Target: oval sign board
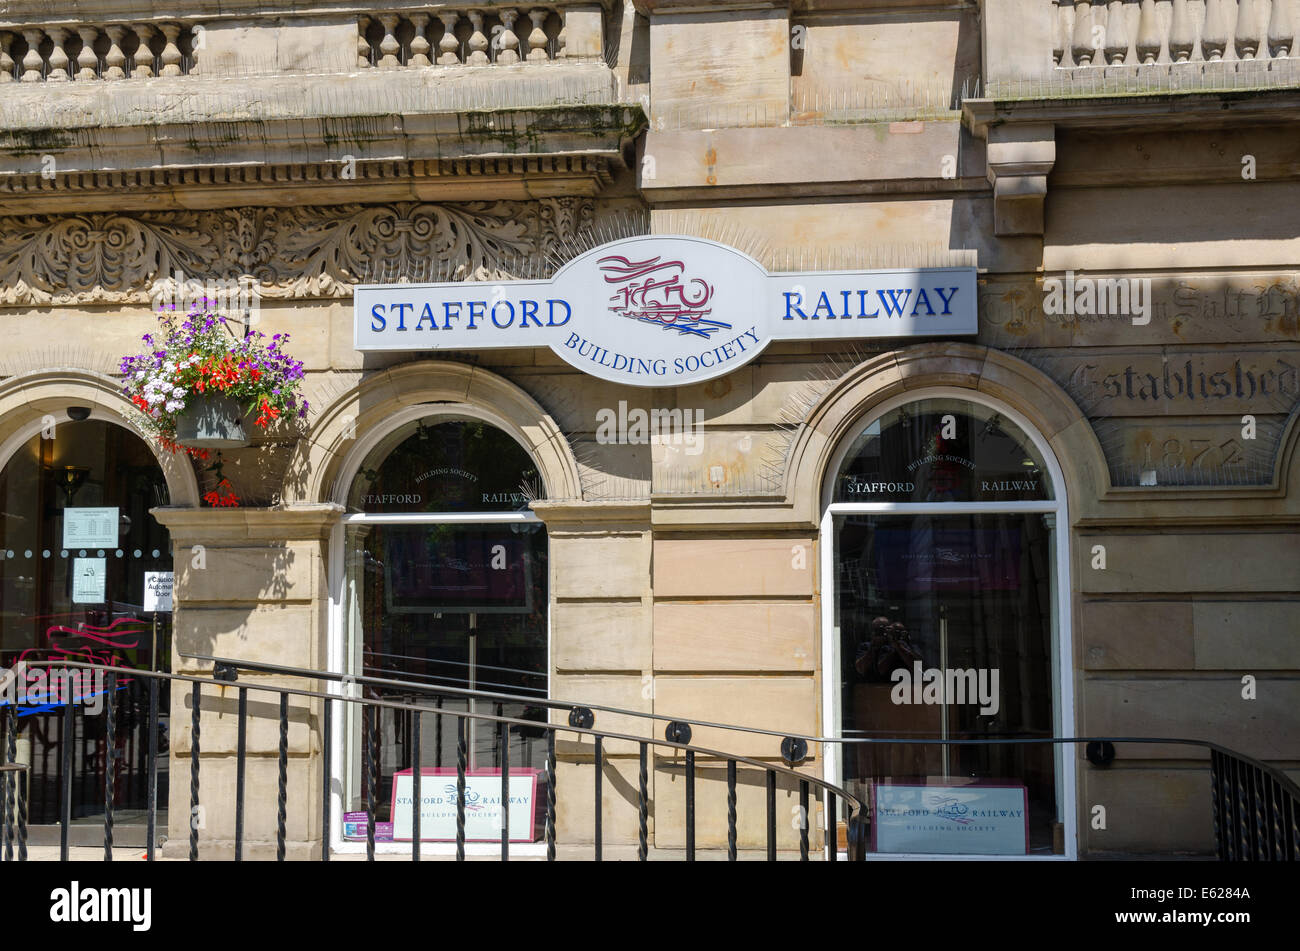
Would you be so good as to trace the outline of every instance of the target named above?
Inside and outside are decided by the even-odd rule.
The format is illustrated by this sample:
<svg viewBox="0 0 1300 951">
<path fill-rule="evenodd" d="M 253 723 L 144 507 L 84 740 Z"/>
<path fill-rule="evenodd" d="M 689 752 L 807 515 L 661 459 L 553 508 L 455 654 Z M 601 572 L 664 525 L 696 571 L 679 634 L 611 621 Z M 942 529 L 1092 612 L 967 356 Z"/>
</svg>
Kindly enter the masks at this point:
<svg viewBox="0 0 1300 951">
<path fill-rule="evenodd" d="M 588 251 L 567 263 L 549 281 L 466 282 L 356 286 L 354 301 L 354 340 L 358 351 L 461 350 L 546 346 L 575 368 L 613 382 L 648 387 L 686 385 L 719 377 L 749 362 L 774 340 L 820 340 L 969 335 L 977 333 L 974 267 L 768 274 L 756 260 L 733 248 L 706 239 L 680 236 L 641 236 L 624 239 Z"/>
</svg>

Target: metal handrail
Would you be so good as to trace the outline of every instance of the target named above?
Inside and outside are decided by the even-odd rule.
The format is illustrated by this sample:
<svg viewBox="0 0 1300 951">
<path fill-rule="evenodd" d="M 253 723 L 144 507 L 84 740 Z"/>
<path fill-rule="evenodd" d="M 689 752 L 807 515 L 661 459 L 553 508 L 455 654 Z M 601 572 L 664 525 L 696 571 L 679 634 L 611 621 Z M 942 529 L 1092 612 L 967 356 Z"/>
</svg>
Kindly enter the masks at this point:
<svg viewBox="0 0 1300 951">
<path fill-rule="evenodd" d="M 687 804 L 687 859 L 694 859 L 694 785 L 696 756 L 726 761 L 728 768 L 728 858 L 736 859 L 735 769 L 740 763 L 763 772 L 767 778 L 768 858 L 776 859 L 775 790 L 778 775 L 798 784 L 803 820 L 800 826 L 800 857 L 807 861 L 809 852 L 808 796 L 813 787 L 827 798 L 828 859 L 834 860 L 833 826 L 837 800 L 848 807 L 851 825 L 862 822 L 864 805 L 856 796 L 818 777 L 751 757 L 677 741 L 598 730 L 579 724 L 553 724 L 468 710 L 440 709 L 404 702 L 343 695 L 272 684 L 246 683 L 80 662 L 48 660 L 29 665 L 100 671 L 117 678 L 143 678 L 149 685 L 151 711 L 156 719 L 159 683 L 188 683 L 192 686 L 191 807 L 198 806 L 201 689 L 206 686 L 239 691 L 235 853 L 237 861 L 242 854 L 247 705 L 249 689 L 275 694 L 280 697 L 280 790 L 276 856 L 283 860 L 285 834 L 288 697 L 299 697 L 323 701 L 322 748 L 329 749 L 333 701 L 356 704 L 365 712 L 373 730 L 371 711 L 385 709 L 414 713 L 418 719 L 425 714 L 454 716 L 459 724 L 458 788 L 463 794 L 466 771 L 464 723 L 471 720 L 496 724 L 507 737 L 510 727 L 545 730 L 548 734 L 547 773 L 547 859 L 554 859 L 555 840 L 554 817 L 555 736 L 562 732 L 592 738 L 596 777 L 595 858 L 601 858 L 602 812 L 599 805 L 603 780 L 602 758 L 605 739 L 638 743 L 641 761 L 639 798 L 640 826 L 639 859 L 647 858 L 647 755 L 650 748 L 670 750 L 684 757 Z M 379 775 L 372 738 L 366 798 L 368 822 L 367 854 L 374 858 L 374 793 Z M 323 757 L 322 860 L 328 860 L 331 799 L 330 756 Z M 64 770 L 64 810 L 62 818 L 61 858 L 67 859 L 72 770 Z M 106 777 L 105 858 L 112 858 L 113 801 Z M 154 819 L 157 772 L 156 756 L 150 755 L 150 823 Z M 464 809 L 457 814 L 457 857 L 464 856 Z M 420 768 L 417 739 L 412 770 L 415 799 L 419 799 Z M 417 808 L 411 858 L 418 861 L 420 842 Z M 72 736 L 73 703 L 64 706 L 66 736 Z M 502 859 L 509 859 L 508 822 L 502 824 Z M 191 825 L 190 859 L 197 859 L 197 830 Z M 503 799 L 507 799 L 508 761 L 502 761 Z M 108 704 L 109 727 L 111 731 L 116 707 Z M 147 858 L 153 860 L 154 846 L 151 828 Z M 6 811 L 5 831 L 11 831 Z"/>
<path fill-rule="evenodd" d="M 192 686 L 191 805 L 198 804 L 200 707 L 203 686 L 237 689 L 239 731 L 236 830 L 236 859 L 242 853 L 247 704 L 249 689 L 280 696 L 280 785 L 277 857 L 283 860 L 287 777 L 288 698 L 295 696 L 322 701 L 322 748 L 330 748 L 333 701 L 356 704 L 365 716 L 368 780 L 366 784 L 367 856 L 374 858 L 374 794 L 378 781 L 376 710 L 413 713 L 412 772 L 415 798 L 420 798 L 419 724 L 424 714 L 455 716 L 458 727 L 457 784 L 463 795 L 466 770 L 466 722 L 489 722 L 501 730 L 503 800 L 507 797 L 510 728 L 542 730 L 547 734 L 547 858 L 555 858 L 555 738 L 561 731 L 592 739 L 591 757 L 595 765 L 594 857 L 601 858 L 602 831 L 603 745 L 606 739 L 635 743 L 640 751 L 639 859 L 647 855 L 647 759 L 650 748 L 670 751 L 674 761 L 662 768 L 685 769 L 687 858 L 695 857 L 695 757 L 714 758 L 727 763 L 729 859 L 736 858 L 735 770 L 740 763 L 764 772 L 767 787 L 768 859 L 776 859 L 775 792 L 778 775 L 798 784 L 803 817 L 807 816 L 808 794 L 814 787 L 826 800 L 827 859 L 835 859 L 836 802 L 845 803 L 850 859 L 865 858 L 867 810 L 861 798 L 827 781 L 757 758 L 690 744 L 688 724 L 674 721 L 665 739 L 596 730 L 590 709 L 572 709 L 569 725 L 405 702 L 231 679 L 235 667 L 264 668 L 341 681 L 345 676 L 236 661 L 214 671 L 213 679 L 83 662 L 44 660 L 30 665 L 101 671 L 112 677 L 114 688 L 122 678 L 142 678 L 148 682 L 151 722 L 157 721 L 159 684 L 184 682 Z M 1280 771 L 1210 741 L 1155 737 L 1056 737 L 919 740 L 864 738 L 808 738 L 887 746 L 1049 744 L 1089 743 L 1088 760 L 1101 767 L 1114 759 L 1113 743 L 1184 745 L 1208 749 L 1215 844 L 1221 860 L 1300 860 L 1300 788 Z M 3 814 L 5 859 L 12 858 L 13 818 L 17 814 L 19 858 L 25 858 L 25 801 L 20 789 L 15 805 L 12 777 L 0 776 L 5 793 Z M 71 744 L 65 744 L 61 856 L 67 857 L 71 796 Z M 149 763 L 149 859 L 153 857 L 157 759 L 152 730 Z M 0 708 L 0 727 L 9 747 L 0 746 L 0 761 L 13 759 L 14 707 Z M 330 756 L 323 757 L 322 829 L 329 830 L 332 798 Z M 105 850 L 111 857 L 113 805 L 109 776 L 105 780 Z M 800 858 L 809 857 L 809 825 L 806 819 L 800 825 Z M 464 808 L 457 815 L 457 857 L 464 856 Z M 416 809 L 411 858 L 418 861 L 421 839 Z M 73 736 L 73 703 L 64 704 L 65 736 Z M 509 859 L 508 818 L 503 819 L 502 859 Z M 788 762 L 802 761 L 804 752 L 783 747 L 782 756 Z M 198 830 L 191 830 L 190 857 L 197 858 Z M 448 688 L 473 697 L 497 699 L 502 696 Z M 116 708 L 110 699 L 107 724 L 111 736 Z M 739 731 L 769 734 L 776 732 L 720 724 Z M 329 860 L 329 842 L 324 842 L 321 858 Z M 388 681 L 404 688 L 427 686 Z"/>
<path fill-rule="evenodd" d="M 563 710 L 583 709 L 642 719 L 750 734 L 801 740 L 808 744 L 870 745 L 911 744 L 936 745 L 988 745 L 1041 743 L 1060 744 L 1129 743 L 1183 745 L 1202 748 L 1238 759 L 1268 774 L 1299 799 L 1300 787 L 1282 771 L 1261 761 L 1211 741 L 1195 739 L 1159 737 L 999 737 L 961 739 L 916 739 L 822 736 L 708 721 L 647 711 L 634 710 L 606 705 L 445 686 L 398 679 L 346 674 L 181 652 L 180 656 L 231 668 L 330 681 L 418 690 L 433 693 L 493 700 Z"/>
</svg>

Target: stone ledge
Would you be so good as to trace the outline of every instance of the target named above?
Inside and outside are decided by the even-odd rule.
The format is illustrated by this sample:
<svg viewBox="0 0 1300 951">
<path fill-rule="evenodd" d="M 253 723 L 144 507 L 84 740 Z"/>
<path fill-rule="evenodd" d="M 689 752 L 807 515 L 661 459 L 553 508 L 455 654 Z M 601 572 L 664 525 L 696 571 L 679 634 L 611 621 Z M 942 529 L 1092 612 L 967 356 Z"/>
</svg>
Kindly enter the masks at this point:
<svg viewBox="0 0 1300 951">
<path fill-rule="evenodd" d="M 331 503 L 310 503 L 300 505 L 259 508 L 216 509 L 208 508 L 183 508 L 166 506 L 150 509 L 150 513 L 171 533 L 174 543 L 185 544 L 190 542 L 209 543 L 217 542 L 326 540 L 333 526 L 345 512 L 343 506 Z"/>
</svg>

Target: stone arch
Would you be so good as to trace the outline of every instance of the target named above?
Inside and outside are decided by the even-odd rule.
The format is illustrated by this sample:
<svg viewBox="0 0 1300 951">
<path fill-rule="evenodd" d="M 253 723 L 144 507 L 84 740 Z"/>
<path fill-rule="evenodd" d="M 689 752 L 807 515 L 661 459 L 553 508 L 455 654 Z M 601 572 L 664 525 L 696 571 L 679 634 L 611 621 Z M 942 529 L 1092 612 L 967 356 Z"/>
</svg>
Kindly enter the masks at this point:
<svg viewBox="0 0 1300 951">
<path fill-rule="evenodd" d="M 132 404 L 122 395 L 119 382 L 103 374 L 88 369 L 60 368 L 11 377 L 0 383 L 0 466 L 4 465 L 20 445 L 40 430 L 45 416 L 53 416 L 56 425 L 67 420 L 66 410 L 70 406 L 85 406 L 91 408 L 91 417 L 112 422 L 123 427 L 145 441 L 156 459 L 167 483 L 171 507 L 198 508 L 200 496 L 198 482 L 188 456 L 163 450 L 131 422 Z"/>
<path fill-rule="evenodd" d="M 1036 428 L 1056 456 L 1063 473 L 1071 513 L 1090 511 L 1110 487 L 1109 471 L 1100 445 L 1088 421 L 1071 398 L 1049 377 L 1025 362 L 1003 352 L 980 345 L 946 342 L 918 345 L 872 356 L 838 380 L 811 410 L 791 449 L 786 476 L 786 495 L 799 518 L 816 524 L 820 519 L 824 479 L 835 450 L 857 423 L 883 401 L 904 393 L 939 386 L 963 388 L 985 394 L 1016 410 Z"/>
<path fill-rule="evenodd" d="M 493 423 L 516 439 L 537 464 L 548 500 L 580 500 L 581 482 L 576 459 L 559 426 L 536 401 L 517 385 L 488 370 L 451 361 L 423 360 L 368 374 L 358 385 L 330 403 L 317 418 L 307 438 L 299 441 L 290 464 L 285 490 L 285 502 L 342 502 L 345 489 L 339 482 L 360 459 L 356 452 L 369 438 L 392 429 L 394 417 L 426 405 L 430 414 L 465 412 Z"/>
</svg>

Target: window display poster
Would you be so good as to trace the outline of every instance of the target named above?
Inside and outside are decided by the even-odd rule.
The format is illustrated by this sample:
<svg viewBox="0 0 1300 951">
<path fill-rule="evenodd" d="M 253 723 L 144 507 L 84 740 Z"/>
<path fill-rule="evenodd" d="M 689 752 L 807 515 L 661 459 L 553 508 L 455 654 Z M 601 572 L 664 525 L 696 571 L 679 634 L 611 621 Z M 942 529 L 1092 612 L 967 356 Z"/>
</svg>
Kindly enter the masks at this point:
<svg viewBox="0 0 1300 951">
<path fill-rule="evenodd" d="M 873 786 L 872 851 L 885 853 L 940 854 L 1026 854 L 1028 850 L 1028 816 L 1026 787 L 1022 785 L 974 783 L 959 786 L 880 783 Z"/>
<path fill-rule="evenodd" d="M 925 592 L 937 590 L 954 592 L 1015 591 L 1020 588 L 1020 535 L 996 530 L 920 526 L 911 528 L 879 528 L 872 533 L 878 583 L 884 590 L 894 592 Z"/>
<path fill-rule="evenodd" d="M 72 602 L 76 604 L 99 604 L 105 601 L 107 566 L 107 558 L 73 558 Z"/>
<path fill-rule="evenodd" d="M 455 531 L 435 535 L 425 531 L 392 532 L 385 537 L 386 592 L 389 610 L 406 613 L 471 611 L 513 613 L 526 613 L 531 610 L 530 560 L 524 537 L 498 531 L 456 527 Z"/>
<path fill-rule="evenodd" d="M 173 572 L 153 571 L 144 572 L 144 592 L 143 611 L 148 612 L 171 612 L 173 608 L 173 584 L 174 576 Z"/>
<path fill-rule="evenodd" d="M 422 768 L 421 773 L 421 841 L 448 841 L 456 839 L 458 786 L 456 769 Z M 500 841 L 502 818 L 501 794 L 502 784 L 500 770 L 477 770 L 466 774 L 464 795 L 465 841 Z M 537 770 L 511 768 L 509 778 L 509 841 L 533 842 L 537 783 Z M 413 792 L 412 769 L 396 771 L 394 776 L 392 805 L 393 837 L 395 841 L 410 841 L 413 833 Z"/>
<path fill-rule="evenodd" d="M 95 507 L 91 508 L 64 508 L 63 513 L 63 547 L 68 549 L 79 548 L 116 548 L 119 536 L 119 512 L 117 507 Z"/>
</svg>

